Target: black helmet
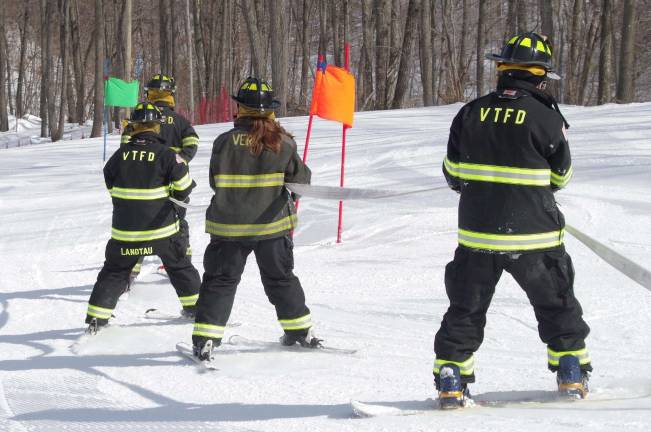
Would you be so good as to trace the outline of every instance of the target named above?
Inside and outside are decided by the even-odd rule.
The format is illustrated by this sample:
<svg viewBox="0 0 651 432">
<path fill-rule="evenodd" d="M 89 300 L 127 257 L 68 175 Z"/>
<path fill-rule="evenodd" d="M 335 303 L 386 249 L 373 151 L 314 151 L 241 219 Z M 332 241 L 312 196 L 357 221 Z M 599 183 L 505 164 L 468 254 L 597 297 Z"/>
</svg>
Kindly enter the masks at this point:
<svg viewBox="0 0 651 432">
<path fill-rule="evenodd" d="M 147 102 L 140 102 L 134 109 L 131 115 L 129 123 L 131 124 L 138 123 L 147 123 L 154 122 L 161 123 L 163 120 L 163 116 L 160 110 L 154 104 Z"/>
<path fill-rule="evenodd" d="M 266 82 L 254 77 L 248 77 L 242 84 L 239 89 L 237 95 L 232 97 L 237 103 L 248 108 L 259 110 L 261 111 L 277 109 L 280 105 L 279 101 L 273 99 L 273 91 L 271 85 Z"/>
<path fill-rule="evenodd" d="M 554 79 L 561 78 L 552 71 L 551 56 L 552 58 L 552 48 L 547 38 L 540 35 L 534 32 L 527 32 L 512 37 L 502 49 L 501 54 L 486 54 L 486 58 L 492 60 L 506 64 L 513 64 L 537 66 L 543 67 L 547 72 L 548 77 Z"/>
<path fill-rule="evenodd" d="M 170 76 L 159 73 L 160 74 L 153 75 L 147 84 L 144 88 L 145 91 L 152 89 L 159 89 L 169 91 L 172 93 L 174 93 L 176 89 L 176 84 L 174 78 Z"/>
</svg>

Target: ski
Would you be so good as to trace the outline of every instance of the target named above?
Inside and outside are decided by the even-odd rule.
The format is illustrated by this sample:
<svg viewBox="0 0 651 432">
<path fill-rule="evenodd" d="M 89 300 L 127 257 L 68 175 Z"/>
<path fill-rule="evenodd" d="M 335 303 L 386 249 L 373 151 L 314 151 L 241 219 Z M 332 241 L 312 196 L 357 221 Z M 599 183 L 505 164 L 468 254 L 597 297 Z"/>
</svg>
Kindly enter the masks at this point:
<svg viewBox="0 0 651 432">
<path fill-rule="evenodd" d="M 238 346 L 243 346 L 262 347 L 271 349 L 291 351 L 309 351 L 335 354 L 352 355 L 357 353 L 358 349 L 350 349 L 325 346 L 322 345 L 314 348 L 308 347 L 304 347 L 298 344 L 290 346 L 283 345 L 279 342 L 274 342 L 251 339 L 240 335 L 231 335 L 225 343 L 229 345 Z"/>
<path fill-rule="evenodd" d="M 215 371 L 219 370 L 213 362 L 205 360 L 201 360 L 194 355 L 192 347 L 188 344 L 184 342 L 177 342 L 176 347 L 177 351 L 186 357 L 190 359 L 196 363 L 202 370 L 207 371 Z"/>
<path fill-rule="evenodd" d="M 183 322 L 194 322 L 194 317 L 187 317 L 180 314 L 176 314 L 156 308 L 148 308 L 144 314 L 144 318 L 148 319 L 163 320 L 171 321 L 176 320 Z M 226 325 L 226 327 L 238 327 L 243 324 L 239 322 L 231 322 Z"/>
</svg>

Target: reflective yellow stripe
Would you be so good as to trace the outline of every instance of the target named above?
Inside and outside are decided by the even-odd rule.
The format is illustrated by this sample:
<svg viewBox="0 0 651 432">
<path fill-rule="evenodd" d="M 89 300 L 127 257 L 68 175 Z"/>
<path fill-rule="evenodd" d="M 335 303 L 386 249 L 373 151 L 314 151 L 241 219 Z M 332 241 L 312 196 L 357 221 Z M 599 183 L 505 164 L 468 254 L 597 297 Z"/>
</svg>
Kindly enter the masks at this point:
<svg viewBox="0 0 651 432">
<path fill-rule="evenodd" d="M 191 306 L 195 305 L 198 299 L 199 296 L 200 295 L 196 294 L 194 295 L 182 297 L 179 297 L 179 301 L 181 302 L 182 306 Z"/>
<path fill-rule="evenodd" d="M 440 368 L 446 364 L 451 364 L 456 365 L 459 369 L 461 375 L 472 375 L 474 371 L 474 356 L 472 356 L 465 361 L 461 362 L 457 362 L 443 359 L 435 359 L 433 368 L 433 372 L 437 374 L 440 372 Z"/>
<path fill-rule="evenodd" d="M 564 175 L 560 175 L 553 172 L 551 172 L 551 183 L 561 188 L 565 187 L 568 184 L 571 179 L 573 175 L 573 169 L 571 165 L 570 167 Z"/>
<path fill-rule="evenodd" d="M 588 364 L 591 360 L 587 350 L 587 348 L 582 349 L 573 351 L 569 351 L 559 352 L 555 351 L 550 348 L 547 349 L 548 355 L 548 360 L 549 364 L 554 366 L 558 366 L 560 358 L 566 355 L 574 356 L 578 358 L 581 365 Z"/>
<path fill-rule="evenodd" d="M 285 320 L 287 319 L 278 320 L 283 330 L 297 330 L 310 328 L 312 326 L 311 317 L 311 313 L 304 316 L 295 319 Z"/>
<path fill-rule="evenodd" d="M 122 135 L 121 140 L 121 144 L 125 144 L 129 142 L 131 138 L 131 136 L 129 135 Z"/>
<path fill-rule="evenodd" d="M 89 303 L 87 311 L 87 315 L 102 319 L 107 319 L 111 318 L 112 313 L 113 309 L 104 308 L 90 304 Z"/>
<path fill-rule="evenodd" d="M 199 144 L 199 140 L 197 137 L 193 136 L 189 136 L 182 139 L 182 146 L 184 147 L 188 146 L 197 145 Z"/>
<path fill-rule="evenodd" d="M 113 198 L 129 200 L 150 200 L 161 199 L 169 197 L 169 188 L 164 186 L 159 188 L 143 189 L 128 188 L 114 187 L 108 191 Z"/>
<path fill-rule="evenodd" d="M 562 245 L 563 241 L 564 230 L 555 231 L 544 233 L 516 235 L 507 235 L 483 233 L 460 229 L 458 231 L 458 240 L 459 244 L 472 248 L 499 251 L 533 250 L 538 249 L 545 249 Z"/>
<path fill-rule="evenodd" d="M 206 219 L 205 231 L 210 234 L 227 237 L 258 236 L 272 234 L 295 228 L 297 224 L 297 219 L 296 215 L 292 215 L 274 222 L 266 224 L 220 224 Z"/>
<path fill-rule="evenodd" d="M 179 231 L 179 226 L 178 221 L 166 227 L 145 231 L 129 231 L 119 230 L 115 228 L 112 228 L 111 238 L 121 241 L 133 242 L 140 241 L 147 241 L 169 237 Z"/>
<path fill-rule="evenodd" d="M 456 163 L 451 161 L 446 157 L 444 160 L 444 165 L 447 172 L 452 176 L 465 180 L 469 180 L 532 186 L 549 186 L 551 173 L 551 169 L 534 169 L 467 163 L 462 162 Z"/>
<path fill-rule="evenodd" d="M 520 42 L 519 46 L 531 47 L 532 41 L 530 38 L 523 38 Z"/>
<path fill-rule="evenodd" d="M 176 153 L 180 153 L 182 149 L 183 148 L 177 147 L 170 147 L 170 149 L 174 151 Z"/>
<path fill-rule="evenodd" d="M 518 38 L 518 36 L 515 36 L 511 38 L 508 42 L 508 44 L 514 44 L 515 42 Z"/>
<path fill-rule="evenodd" d="M 215 187 L 232 188 L 268 187 L 273 186 L 282 186 L 284 183 L 284 173 L 280 172 L 276 173 L 253 175 L 219 174 L 214 176 L 215 183 Z"/>
<path fill-rule="evenodd" d="M 179 180 L 173 181 L 172 183 L 172 187 L 174 190 L 181 191 L 187 189 L 192 184 L 192 180 L 189 175 L 190 174 L 187 174 Z"/>
<path fill-rule="evenodd" d="M 220 326 L 202 323 L 194 323 L 194 329 L 191 335 L 202 336 L 219 339 L 223 338 L 224 334 L 225 326 Z"/>
</svg>

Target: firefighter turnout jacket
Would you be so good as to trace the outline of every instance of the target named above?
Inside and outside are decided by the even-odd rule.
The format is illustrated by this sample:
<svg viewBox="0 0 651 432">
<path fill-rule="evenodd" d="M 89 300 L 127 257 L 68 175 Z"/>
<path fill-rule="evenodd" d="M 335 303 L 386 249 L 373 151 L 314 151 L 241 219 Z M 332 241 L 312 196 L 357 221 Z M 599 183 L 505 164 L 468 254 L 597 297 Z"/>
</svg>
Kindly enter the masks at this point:
<svg viewBox="0 0 651 432">
<path fill-rule="evenodd" d="M 176 112 L 164 102 L 157 101 L 153 103 L 161 110 L 163 117 L 160 134 L 165 143 L 175 152 L 179 154 L 188 162 L 192 160 L 198 150 L 199 139 L 197 134 L 188 120 Z M 121 143 L 126 144 L 131 138 L 131 132 L 129 127 L 126 127 L 121 138 Z"/>
<path fill-rule="evenodd" d="M 298 156 L 296 142 L 290 137 L 284 135 L 278 155 L 266 149 L 258 156 L 252 155 L 249 150 L 251 121 L 248 117 L 237 118 L 233 129 L 217 137 L 213 145 L 209 171 L 209 183 L 215 193 L 206 212 L 206 232 L 217 238 L 229 240 L 260 240 L 283 236 L 289 233 L 297 224 L 296 212 L 293 201 L 284 185 L 285 182 L 310 183 L 311 172 Z"/>
<path fill-rule="evenodd" d="M 519 253 L 557 248 L 563 244 L 564 218 L 556 204 L 553 192 L 565 186 L 572 176 L 571 158 L 565 131 L 565 121 L 552 98 L 528 82 L 507 77 L 500 77 L 496 91 L 469 103 L 460 110 L 451 126 L 447 152 L 443 165 L 443 172 L 450 187 L 460 193 L 458 242 L 462 246 L 476 250 L 506 253 Z"/>
<path fill-rule="evenodd" d="M 179 223 L 175 209 L 169 197 L 185 201 L 196 184 L 189 176 L 187 162 L 170 150 L 159 135 L 151 132 L 144 132 L 131 137 L 130 141 L 119 148 L 111 157 L 104 168 L 105 181 L 113 202 L 112 239 L 125 242 L 146 242 L 169 237 L 179 231 Z"/>
</svg>

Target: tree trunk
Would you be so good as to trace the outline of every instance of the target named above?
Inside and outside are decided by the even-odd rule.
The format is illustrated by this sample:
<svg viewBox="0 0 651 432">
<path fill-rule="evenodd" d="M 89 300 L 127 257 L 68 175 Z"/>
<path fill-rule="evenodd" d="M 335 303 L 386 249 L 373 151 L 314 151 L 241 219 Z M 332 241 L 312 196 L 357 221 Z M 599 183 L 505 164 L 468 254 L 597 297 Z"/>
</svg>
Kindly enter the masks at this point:
<svg viewBox="0 0 651 432">
<path fill-rule="evenodd" d="M 486 1 L 478 1 L 478 8 L 477 34 L 476 45 L 476 97 L 483 95 L 484 89 L 484 60 L 485 52 L 484 54 L 485 46 L 485 16 L 487 13 Z"/>
<path fill-rule="evenodd" d="M 611 24 L 612 4 L 612 0 L 602 0 L 600 43 L 599 76 L 597 102 L 598 105 L 604 104 L 611 101 L 611 93 L 610 86 L 612 81 L 611 60 L 612 28 Z"/>
<path fill-rule="evenodd" d="M 373 75 L 374 44 L 373 35 L 373 0 L 362 0 L 362 49 L 361 58 L 362 67 L 360 73 L 362 79 L 360 80 L 362 84 L 360 94 L 360 98 L 357 105 L 359 110 L 364 110 L 374 94 Z"/>
<path fill-rule="evenodd" d="M 6 75 L 6 64 L 4 60 L 8 55 L 8 48 L 5 43 L 5 7 L 0 7 L 0 132 L 8 131 L 8 119 L 7 106 L 8 104 L 7 89 L 6 85 L 8 82 Z"/>
<path fill-rule="evenodd" d="M 287 18 L 288 4 L 286 0 L 274 0 L 270 3 L 271 53 L 272 84 L 275 97 L 282 103 L 276 113 L 281 117 L 285 117 L 287 110 L 287 93 L 288 53 L 288 37 Z"/>
<path fill-rule="evenodd" d="M 300 88 L 299 105 L 302 107 L 307 106 L 308 73 L 309 71 L 309 59 L 310 55 L 309 48 L 309 24 L 310 8 L 313 3 L 308 0 L 303 0 L 302 5 L 302 28 L 301 51 L 302 55 Z"/>
<path fill-rule="evenodd" d="M 433 51 L 431 13 L 431 4 L 430 0 L 421 0 L 420 28 L 419 49 L 420 67 L 421 83 L 423 91 L 423 106 L 431 106 L 434 104 L 433 91 Z"/>
<path fill-rule="evenodd" d="M 263 46 L 257 19 L 253 2 L 252 0 L 242 0 L 242 13 L 244 17 L 248 33 L 251 50 L 251 59 L 254 75 L 259 78 L 264 78 L 266 71 L 264 56 L 264 46 Z"/>
<path fill-rule="evenodd" d="M 68 76 L 68 55 L 69 11 L 69 0 L 61 0 L 60 7 L 60 19 L 61 17 L 60 30 L 61 70 L 61 92 L 58 122 L 57 126 L 52 135 L 52 141 L 58 141 L 63 137 L 65 120 L 67 94 Z"/>
<path fill-rule="evenodd" d="M 332 34 L 333 56 L 335 65 L 341 67 L 343 66 L 343 55 L 342 44 L 340 36 L 340 27 L 339 0 L 330 0 L 330 14 Z"/>
<path fill-rule="evenodd" d="M 376 83 L 375 87 L 376 91 L 376 100 L 375 109 L 385 109 L 388 107 L 387 94 L 387 88 L 389 61 L 390 57 L 389 53 L 390 47 L 391 9 L 392 5 L 391 0 L 376 0 L 376 9 L 375 13 L 376 21 L 376 60 L 375 77 Z"/>
<path fill-rule="evenodd" d="M 95 0 L 95 28 L 96 32 L 95 43 L 95 59 L 94 104 L 93 126 L 91 132 L 91 137 L 100 137 L 102 134 L 102 125 L 104 110 L 103 111 L 104 95 L 104 73 L 103 69 L 104 57 L 104 18 L 102 9 L 102 0 Z"/>
<path fill-rule="evenodd" d="M 539 0 L 539 5 L 541 24 L 541 34 L 546 35 L 551 42 L 554 47 L 555 45 L 553 19 L 553 5 L 551 0 Z"/>
<path fill-rule="evenodd" d="M 192 14 L 194 33 L 194 57 L 196 61 L 197 68 L 196 69 L 197 86 L 198 92 L 202 97 L 206 97 L 205 77 L 206 73 L 205 58 L 205 54 L 203 40 L 203 34 L 201 14 L 200 0 L 194 0 L 192 3 Z"/>
<path fill-rule="evenodd" d="M 585 92 L 591 68 L 592 68 L 592 55 L 596 46 L 598 38 L 598 22 L 599 18 L 598 14 L 594 14 L 588 31 L 586 40 L 587 50 L 586 48 L 580 77 L 577 84 L 578 88 L 577 93 L 577 105 L 583 105 L 585 98 Z"/>
<path fill-rule="evenodd" d="M 579 55 L 579 48 L 581 47 L 580 38 L 580 34 L 581 17 L 583 14 L 583 0 L 574 0 L 572 15 L 571 33 L 569 42 L 567 67 L 564 79 L 565 83 L 565 103 L 577 103 L 577 98 Z"/>
<path fill-rule="evenodd" d="M 327 21 L 327 2 L 322 0 L 319 4 L 319 40 L 318 55 L 322 55 L 326 58 L 328 44 Z"/>
<path fill-rule="evenodd" d="M 41 14 L 41 75 L 40 98 L 40 104 L 39 115 L 41 118 L 41 137 L 48 137 L 48 88 L 50 85 L 49 79 L 50 73 L 48 60 L 50 56 L 49 47 L 50 19 L 51 13 L 50 3 L 46 0 L 41 0 L 40 6 Z"/>
<path fill-rule="evenodd" d="M 409 73 L 412 62 L 412 57 L 413 47 L 418 29 L 418 19 L 420 12 L 420 0 L 409 0 L 402 47 L 398 73 L 394 97 L 392 105 L 393 109 L 403 108 L 405 103 L 405 99 L 409 86 L 411 74 Z"/>
<path fill-rule="evenodd" d="M 18 73 L 18 78 L 16 96 L 16 117 L 21 118 L 25 113 L 24 97 L 25 75 L 25 67 L 27 44 L 27 34 L 29 22 L 29 14 L 30 6 L 25 3 L 24 7 L 22 25 L 19 30 L 20 32 L 20 51 Z"/>
<path fill-rule="evenodd" d="M 634 87 L 635 63 L 635 30 L 636 20 L 635 18 L 636 0 L 624 0 L 623 13 L 623 26 L 620 51 L 619 68 L 616 97 L 617 103 L 629 103 L 634 101 L 635 94 Z"/>
</svg>

